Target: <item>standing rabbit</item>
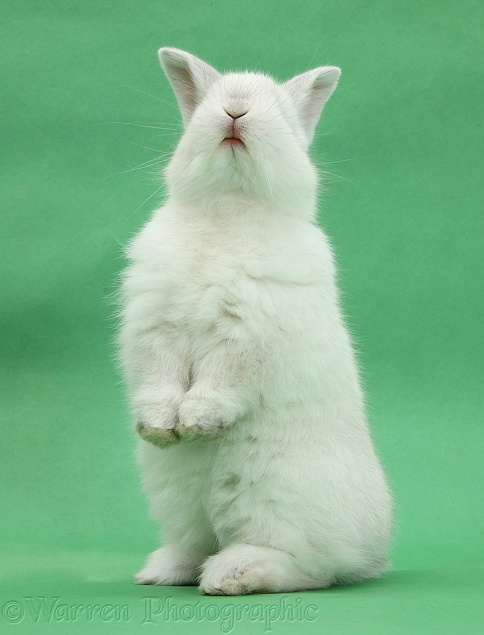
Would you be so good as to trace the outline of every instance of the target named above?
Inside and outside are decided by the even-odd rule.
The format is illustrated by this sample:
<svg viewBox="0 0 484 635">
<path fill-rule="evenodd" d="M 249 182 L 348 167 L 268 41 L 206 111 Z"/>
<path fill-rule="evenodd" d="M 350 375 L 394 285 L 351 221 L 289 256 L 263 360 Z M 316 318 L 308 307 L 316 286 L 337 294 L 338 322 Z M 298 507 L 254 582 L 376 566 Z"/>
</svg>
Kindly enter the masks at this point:
<svg viewBox="0 0 484 635">
<path fill-rule="evenodd" d="M 331 248 L 315 220 L 318 176 L 307 152 L 323 107 L 335 89 L 341 70 L 330 66 L 315 68 L 280 85 L 267 75 L 244 72 L 223 75 L 193 55 L 173 48 L 162 48 L 158 55 L 180 105 L 185 131 L 165 172 L 169 198 L 126 249 L 129 264 L 123 275 L 120 355 L 140 442 L 138 456 L 153 517 L 163 523 L 164 546 L 153 552 L 135 579 L 141 584 L 198 585 L 202 593 L 228 595 L 313 589 L 380 576 L 386 567 L 392 524 L 392 499 L 368 429 L 359 377 L 351 342 L 341 314 Z"/>
</svg>

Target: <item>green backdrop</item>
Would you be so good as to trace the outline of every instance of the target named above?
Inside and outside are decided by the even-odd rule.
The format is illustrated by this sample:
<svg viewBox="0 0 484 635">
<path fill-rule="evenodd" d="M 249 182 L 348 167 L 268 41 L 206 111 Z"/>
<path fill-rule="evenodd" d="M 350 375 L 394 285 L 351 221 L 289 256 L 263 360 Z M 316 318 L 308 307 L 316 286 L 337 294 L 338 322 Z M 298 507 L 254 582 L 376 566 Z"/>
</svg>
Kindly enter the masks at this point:
<svg viewBox="0 0 484 635">
<path fill-rule="evenodd" d="M 204 1 L 2 0 L 0 4 L 1 168 L 1 365 L 2 459 L 0 631 L 8 633 L 64 632 L 130 632 L 291 632 L 338 634 L 482 633 L 484 618 L 482 374 L 482 288 L 478 287 L 482 248 L 482 0 L 272 0 Z M 157 543 L 158 526 L 149 521 L 133 458 L 134 444 L 122 386 L 114 364 L 112 295 L 122 263 L 122 247 L 160 200 L 159 157 L 172 149 L 181 129 L 174 99 L 155 54 L 162 44 L 188 49 L 221 69 L 263 69 L 282 80 L 315 65 L 333 64 L 343 67 L 342 82 L 327 107 L 312 151 L 329 175 L 319 218 L 335 246 L 345 307 L 363 367 L 373 433 L 395 493 L 398 519 L 392 571 L 383 579 L 344 588 L 285 595 L 295 617 L 280 608 L 281 596 L 264 595 L 241 598 L 201 598 L 195 588 L 135 587 L 131 577 Z M 156 618 L 144 613 L 156 599 Z"/>
</svg>

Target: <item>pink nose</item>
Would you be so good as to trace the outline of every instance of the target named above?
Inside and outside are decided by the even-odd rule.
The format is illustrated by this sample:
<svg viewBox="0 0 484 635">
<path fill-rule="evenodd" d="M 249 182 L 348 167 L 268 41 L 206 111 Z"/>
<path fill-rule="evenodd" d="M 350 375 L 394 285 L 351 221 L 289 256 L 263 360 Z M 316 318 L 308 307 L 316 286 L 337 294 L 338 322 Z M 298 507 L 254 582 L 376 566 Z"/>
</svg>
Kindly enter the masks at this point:
<svg viewBox="0 0 484 635">
<path fill-rule="evenodd" d="M 245 115 L 249 111 L 240 112 L 236 111 L 234 112 L 230 112 L 225 109 L 224 109 L 227 114 L 235 120 Z"/>
</svg>

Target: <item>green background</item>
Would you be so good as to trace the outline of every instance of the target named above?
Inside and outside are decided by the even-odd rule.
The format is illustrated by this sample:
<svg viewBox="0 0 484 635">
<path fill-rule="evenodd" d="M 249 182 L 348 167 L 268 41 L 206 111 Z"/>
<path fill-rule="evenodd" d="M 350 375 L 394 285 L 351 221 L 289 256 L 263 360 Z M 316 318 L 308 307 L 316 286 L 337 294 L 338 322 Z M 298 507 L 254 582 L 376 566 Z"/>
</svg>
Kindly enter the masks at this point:
<svg viewBox="0 0 484 635">
<path fill-rule="evenodd" d="M 482 0 L 459 0 L 297 0 L 57 1 L 1 0 L 0 106 L 1 204 L 0 222 L 2 475 L 0 628 L 9 633 L 85 631 L 87 620 L 82 615 L 70 623 L 30 615 L 25 596 L 59 597 L 63 603 L 129 605 L 129 620 L 89 622 L 92 632 L 221 632 L 221 621 L 179 619 L 142 625 L 142 597 L 172 598 L 177 604 L 271 605 L 281 597 L 265 595 L 242 598 L 199 598 L 196 588 L 137 587 L 131 577 L 157 543 L 158 526 L 149 521 L 133 458 L 133 442 L 122 385 L 114 363 L 112 296 L 123 261 L 122 247 L 163 198 L 159 170 L 181 131 L 174 98 L 158 64 L 156 49 L 166 44 L 190 50 L 221 70 L 260 69 L 282 80 L 315 65 L 334 64 L 343 67 L 342 82 L 326 108 L 313 149 L 314 158 L 329 173 L 320 218 L 335 247 L 345 308 L 361 359 L 374 437 L 396 496 L 398 521 L 391 572 L 383 579 L 349 587 L 288 595 L 288 602 L 317 605 L 316 619 L 298 624 L 304 633 L 348 634 L 437 633 L 481 633 L 483 629 L 484 553 L 482 395 L 482 289 L 479 285 L 482 246 Z M 234 623 L 233 632 L 264 633 L 266 626 L 245 616 Z M 299 627 L 285 620 L 273 624 L 273 632 L 289 632 Z"/>
</svg>

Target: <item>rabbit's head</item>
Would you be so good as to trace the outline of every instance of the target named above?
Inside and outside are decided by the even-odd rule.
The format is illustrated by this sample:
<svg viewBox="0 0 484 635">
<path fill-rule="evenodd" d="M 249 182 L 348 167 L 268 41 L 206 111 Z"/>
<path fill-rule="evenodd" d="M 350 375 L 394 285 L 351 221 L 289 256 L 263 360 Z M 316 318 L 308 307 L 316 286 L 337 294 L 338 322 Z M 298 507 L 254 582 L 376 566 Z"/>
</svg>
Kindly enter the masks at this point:
<svg viewBox="0 0 484 635">
<path fill-rule="evenodd" d="M 159 52 L 160 60 L 177 98 L 183 119 L 185 132 L 166 170 L 167 182 L 171 195 L 180 201 L 209 203 L 235 193 L 256 203 L 296 214 L 312 214 L 316 195 L 317 173 L 308 156 L 308 148 L 313 138 L 316 125 L 324 105 L 336 88 L 340 73 L 337 67 L 325 66 L 308 71 L 282 84 L 277 83 L 268 75 L 246 72 L 221 74 L 203 61 L 188 53 L 174 48 L 162 48 Z"/>
</svg>

